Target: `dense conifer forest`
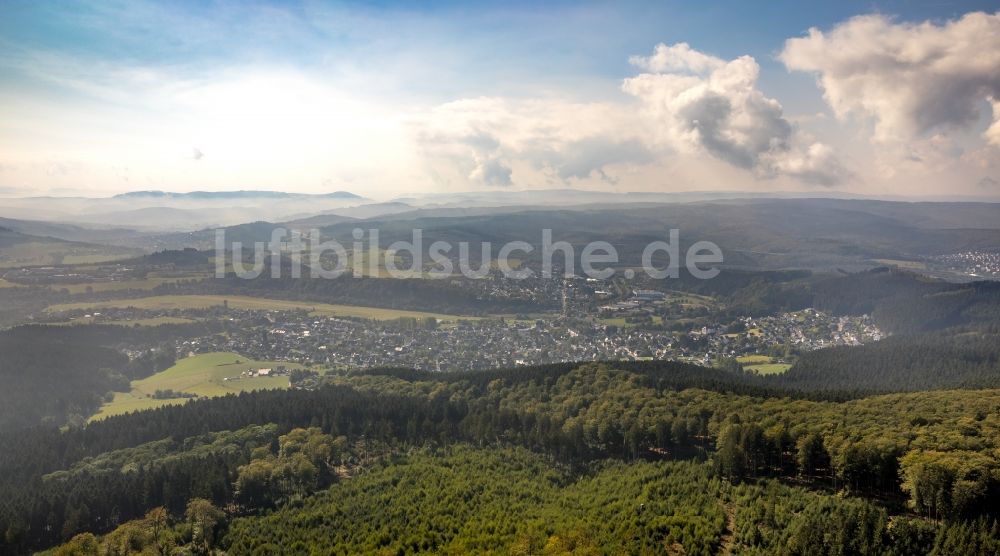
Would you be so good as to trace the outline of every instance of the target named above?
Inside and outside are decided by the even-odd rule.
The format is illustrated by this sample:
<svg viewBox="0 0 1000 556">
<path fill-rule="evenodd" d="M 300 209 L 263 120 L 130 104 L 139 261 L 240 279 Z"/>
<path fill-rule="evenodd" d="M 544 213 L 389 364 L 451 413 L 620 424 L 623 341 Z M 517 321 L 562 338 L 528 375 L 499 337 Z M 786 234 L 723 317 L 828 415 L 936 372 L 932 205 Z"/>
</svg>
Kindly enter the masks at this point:
<svg viewBox="0 0 1000 556">
<path fill-rule="evenodd" d="M 446 375 L 398 370 L 332 376 L 316 391 L 265 391 L 205 400 L 108 419 L 64 432 L 47 428 L 4 434 L 0 469 L 5 495 L 0 510 L 5 551 L 18 552 L 70 542 L 98 546 L 121 542 L 227 549 L 235 553 L 285 553 L 336 548 L 344 553 L 395 551 L 461 552 L 489 546 L 511 553 L 605 552 L 625 541 L 626 551 L 653 552 L 682 545 L 687 553 L 713 553 L 725 545 L 759 553 L 870 553 L 869 548 L 899 555 L 938 548 L 940 554 L 989 554 L 995 547 L 995 501 L 1000 487 L 1000 394 L 995 390 L 921 392 L 823 400 L 745 385 L 707 382 L 682 363 L 624 365 L 584 364 Z M 219 510 L 210 541 L 194 534 L 187 507 L 196 500 Z M 295 531 L 321 524 L 341 536 Z M 503 511 L 518 504 L 533 506 L 524 512 Z M 556 520 L 552 508 L 568 509 Z"/>
</svg>

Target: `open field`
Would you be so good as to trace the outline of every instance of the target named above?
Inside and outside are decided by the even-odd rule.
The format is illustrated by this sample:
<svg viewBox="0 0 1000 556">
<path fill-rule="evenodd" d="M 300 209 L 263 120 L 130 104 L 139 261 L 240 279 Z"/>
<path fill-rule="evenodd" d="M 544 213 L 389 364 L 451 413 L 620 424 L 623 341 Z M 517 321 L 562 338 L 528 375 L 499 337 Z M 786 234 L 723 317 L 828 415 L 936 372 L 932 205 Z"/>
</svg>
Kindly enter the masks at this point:
<svg viewBox="0 0 1000 556">
<path fill-rule="evenodd" d="M 772 359 L 771 357 L 764 355 L 746 355 L 744 356 L 737 357 L 737 361 L 742 364 L 755 364 L 770 363 Z"/>
<path fill-rule="evenodd" d="M 712 307 L 716 302 L 712 297 L 686 292 L 672 290 L 668 292 L 666 300 L 670 303 L 674 303 L 686 308 Z"/>
<path fill-rule="evenodd" d="M 763 375 L 778 374 L 786 372 L 792 365 L 788 363 L 780 363 L 774 358 L 764 355 L 749 355 L 741 356 L 736 358 L 739 363 L 743 365 L 744 370 Z"/>
<path fill-rule="evenodd" d="M 793 365 L 785 363 L 766 363 L 762 364 L 759 364 L 744 366 L 745 371 L 754 372 L 762 375 L 779 374 L 786 372 Z"/>
<path fill-rule="evenodd" d="M 55 242 L 50 243 L 33 241 L 11 245 L 0 249 L 0 268 L 6 268 L 22 266 L 41 265 L 53 264 L 61 261 L 67 249 L 65 243 Z"/>
<path fill-rule="evenodd" d="M 87 264 L 117 260 L 134 256 L 133 252 L 119 248 L 98 246 L 92 247 L 62 242 L 52 242 L 33 241 L 11 245 L 0 249 L 0 268 L 11 268 L 23 266 L 31 266 L 65 264 Z"/>
<path fill-rule="evenodd" d="M 605 325 L 626 328 L 635 327 L 641 324 L 661 324 L 664 322 L 662 317 L 658 316 L 653 316 L 651 321 L 647 323 L 631 322 L 627 322 L 627 317 L 618 317 L 598 318 L 597 321 Z"/>
<path fill-rule="evenodd" d="M 421 318 L 433 317 L 445 321 L 461 319 L 475 319 L 479 317 L 466 317 L 437 313 L 357 306 L 270 299 L 242 296 L 201 295 L 169 295 L 143 298 L 60 304 L 50 306 L 45 310 L 51 313 L 64 311 L 109 308 L 133 308 L 153 310 L 184 309 L 200 309 L 223 305 L 226 300 L 230 308 L 284 311 L 293 310 L 307 310 L 314 316 L 360 317 L 376 320 L 390 320 L 404 317 Z"/>
<path fill-rule="evenodd" d="M 172 284 L 182 280 L 199 280 L 210 276 L 202 273 L 183 276 L 175 276 L 169 277 L 152 275 L 144 279 L 95 282 L 52 286 L 53 289 L 61 290 L 66 289 L 72 294 L 91 292 L 101 292 L 127 290 L 133 289 L 140 290 L 150 290 L 162 284 Z"/>
<path fill-rule="evenodd" d="M 117 325 L 124 326 L 157 326 L 167 324 L 188 324 L 196 321 L 192 319 L 177 317 L 162 316 L 164 317 L 156 317 L 128 320 L 114 320 L 101 323 L 104 324 Z"/>
<path fill-rule="evenodd" d="M 400 258 L 385 249 L 379 249 L 377 258 L 372 269 L 372 255 L 368 250 L 364 250 L 360 255 L 355 255 L 353 250 L 346 250 L 346 258 L 343 263 L 343 272 L 350 275 L 354 274 L 356 266 L 362 276 L 378 278 L 392 278 L 385 264 L 386 260 L 391 257 L 399 270 L 395 271 L 399 278 L 421 277 L 422 272 L 404 270 L 409 264 L 404 264 Z M 249 271 L 253 264 L 252 258 L 243 258 L 240 262 L 243 270 Z M 233 260 L 227 256 L 224 269 L 226 273 L 234 272 Z M 311 252 L 307 249 L 301 253 L 301 260 L 307 265 L 311 259 Z M 337 262 L 333 260 L 328 261 L 324 258 L 324 268 L 332 269 L 336 266 Z M 217 264 L 217 259 L 212 256 L 211 260 L 213 265 Z"/>
<path fill-rule="evenodd" d="M 70 265 L 91 264 L 104 263 L 122 260 L 131 258 L 136 255 L 132 253 L 123 253 L 119 254 L 109 253 L 105 254 L 97 252 L 95 253 L 72 253 L 64 255 L 61 260 L 62 264 Z"/>
<path fill-rule="evenodd" d="M 890 259 L 876 259 L 873 261 L 882 265 L 893 266 L 908 270 L 926 270 L 926 263 L 919 261 L 902 260 Z"/>
<path fill-rule="evenodd" d="M 428 260 L 424 260 L 421 269 L 411 269 L 412 261 L 407 261 L 402 257 L 387 249 L 379 249 L 373 266 L 372 253 L 367 249 L 356 256 L 353 250 L 346 250 L 346 258 L 342 268 L 344 273 L 350 275 L 355 275 L 355 270 L 359 271 L 357 275 L 374 278 L 428 278 L 434 273 L 440 272 L 442 268 Z M 507 259 L 507 263 L 511 269 L 516 270 L 521 268 L 523 260 L 511 257 Z M 234 272 L 233 260 L 228 257 L 223 268 L 226 273 Z M 242 259 L 240 268 L 249 271 L 252 266 L 252 259 Z M 310 251 L 306 249 L 300 254 L 304 264 L 308 264 L 311 259 Z M 337 263 L 333 260 L 324 259 L 324 268 L 333 269 Z M 497 259 L 492 259 L 489 266 L 493 270 L 499 270 L 499 263 Z M 392 260 L 396 269 L 391 274 L 386 265 L 387 260 Z M 457 277 L 462 276 L 456 263 L 450 275 Z M 217 260 L 214 256 L 209 259 L 214 266 Z M 478 268 L 478 263 L 472 266 Z"/>
<path fill-rule="evenodd" d="M 95 319 L 94 317 L 84 318 L 84 317 L 60 322 L 46 323 L 51 325 L 64 326 L 94 324 L 116 325 L 123 326 L 157 326 L 167 324 L 186 324 L 196 322 L 196 320 L 179 317 L 162 316 L 164 317 L 156 317 L 128 320 L 110 320 L 106 321 Z"/>
<path fill-rule="evenodd" d="M 168 399 L 155 399 L 151 396 L 158 390 L 171 390 L 203 397 L 211 397 L 253 390 L 288 388 L 288 376 L 241 378 L 240 374 L 249 369 L 253 370 L 283 366 L 289 369 L 302 368 L 299 364 L 282 362 L 250 360 L 235 353 L 218 352 L 198 355 L 180 360 L 172 367 L 144 379 L 132 382 L 130 393 L 117 392 L 110 403 L 104 404 L 91 420 L 101 419 L 108 416 L 173 404 L 185 403 L 188 398 Z"/>
<path fill-rule="evenodd" d="M 96 414 L 90 417 L 88 421 L 94 421 L 116 415 L 120 415 L 136 411 L 141 411 L 169 405 L 177 405 L 186 403 L 187 399 L 182 398 L 176 399 L 156 399 L 130 393 L 116 392 L 112 401 L 103 405 Z"/>
</svg>

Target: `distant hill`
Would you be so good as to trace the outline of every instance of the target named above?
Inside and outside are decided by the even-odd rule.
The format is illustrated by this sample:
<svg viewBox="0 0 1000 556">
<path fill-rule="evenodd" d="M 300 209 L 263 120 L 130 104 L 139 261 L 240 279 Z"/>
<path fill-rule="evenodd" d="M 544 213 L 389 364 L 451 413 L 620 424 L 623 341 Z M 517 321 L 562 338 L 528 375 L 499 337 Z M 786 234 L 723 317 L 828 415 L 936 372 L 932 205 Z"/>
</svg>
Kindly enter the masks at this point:
<svg viewBox="0 0 1000 556">
<path fill-rule="evenodd" d="M 419 208 L 403 203 L 379 203 L 324 211 L 313 216 L 287 220 L 256 221 L 226 228 L 228 240 L 245 242 L 268 241 L 275 226 L 304 230 L 316 226 L 345 245 L 352 241 L 352 232 L 363 218 L 364 228 L 378 228 L 382 244 L 411 239 L 412 229 L 421 228 L 425 246 L 435 241 L 468 242 L 475 253 L 480 242 L 490 242 L 496 251 L 506 241 L 523 240 L 539 247 L 543 228 L 551 229 L 555 241 L 567 241 L 580 247 L 591 241 L 608 241 L 615 245 L 622 261 L 638 261 L 644 247 L 652 241 L 668 239 L 670 229 L 679 229 L 682 249 L 696 241 L 713 241 L 722 248 L 727 266 L 763 268 L 861 269 L 883 264 L 881 260 L 912 260 L 969 250 L 986 251 L 1000 250 L 1000 203 L 909 203 L 858 201 L 837 199 L 746 199 L 688 203 L 590 205 L 553 209 L 532 206 L 461 208 L 451 207 Z M 159 237 L 162 246 L 213 248 L 215 231 L 208 230 Z M 530 260 L 540 256 L 540 248 L 526 257 Z"/>
<path fill-rule="evenodd" d="M 335 209 L 323 212 L 324 215 L 332 215 L 347 216 L 357 219 L 361 219 L 381 217 L 411 211 L 414 207 L 408 204 L 396 201 L 390 202 L 373 203 L 341 209 Z"/>
<path fill-rule="evenodd" d="M 877 259 L 909 259 L 970 250 L 1000 250 L 1000 229 L 988 225 L 1000 221 L 1000 205 L 960 203 L 916 204 L 822 199 L 770 199 L 687 203 L 592 206 L 558 210 L 492 209 L 481 210 L 429 209 L 372 218 L 364 226 L 379 229 L 382 243 L 409 239 L 413 228 L 422 228 L 425 245 L 437 240 L 478 242 L 487 241 L 495 245 L 518 239 L 539 245 L 543 228 L 553 229 L 553 240 L 564 240 L 581 246 L 591 241 L 606 240 L 615 245 L 623 259 L 636 260 L 647 243 L 668 238 L 669 229 L 679 229 L 682 246 L 706 239 L 720 245 L 729 265 L 773 268 L 850 266 Z M 348 240 L 352 226 L 333 225 L 324 231 L 339 239 Z M 528 258 L 540 255 L 538 248 Z"/>
<path fill-rule="evenodd" d="M 213 249 L 215 239 L 214 228 L 226 225 L 227 239 L 248 245 L 268 239 L 276 226 L 302 230 L 318 227 L 344 244 L 354 241 L 350 234 L 362 219 L 366 228 L 378 228 L 383 245 L 410 238 L 413 228 L 422 228 L 425 246 L 435 241 L 468 242 L 475 253 L 480 242 L 491 242 L 496 250 L 504 241 L 523 240 L 539 247 L 542 229 L 553 229 L 553 239 L 582 246 L 591 241 L 609 241 L 617 247 L 622 262 L 636 262 L 648 242 L 667 239 L 670 229 L 679 229 L 683 247 L 700 240 L 713 241 L 722 248 L 727 266 L 776 269 L 795 268 L 860 270 L 894 260 L 909 261 L 964 251 L 1000 251 L 1000 203 L 919 203 L 838 199 L 735 199 L 681 203 L 601 203 L 550 208 L 534 205 L 463 207 L 420 207 L 401 202 L 372 203 L 349 206 L 352 202 L 317 196 L 250 201 L 223 200 L 181 201 L 170 207 L 171 198 L 149 198 L 145 201 L 117 201 L 121 209 L 113 212 L 90 210 L 85 217 L 96 226 L 111 223 L 146 227 L 147 233 L 130 238 L 125 230 L 93 230 L 86 227 L 47 222 L 0 219 L 0 226 L 23 234 L 158 250 L 191 247 Z M 223 195 L 248 195 L 267 192 L 222 192 Z M 162 192 L 135 192 L 134 195 L 156 195 Z M 538 248 L 526 259 L 541 256 Z"/>
<path fill-rule="evenodd" d="M 101 242 L 115 239 L 132 232 L 133 230 L 113 228 L 92 228 L 49 221 L 13 219 L 0 217 L 0 227 L 8 231 L 41 238 L 52 238 L 69 241 L 90 242 Z"/>
<path fill-rule="evenodd" d="M 266 191 L 243 191 L 223 192 L 201 191 L 178 193 L 159 191 L 136 191 L 111 197 L 99 198 L 31 198 L 6 200 L 0 208 L 0 217 L 71 224 L 80 228 L 129 228 L 142 234 L 170 232 L 187 232 L 262 220 L 277 222 L 326 213 L 332 210 L 364 205 L 371 201 L 353 193 L 342 191 L 319 194 L 307 194 Z M 79 241 L 80 236 L 60 232 L 59 236 Z M 120 243 L 112 234 L 108 241 Z M 129 244 L 146 246 L 141 242 L 133 242 Z M 90 234 L 88 240 L 99 239 Z"/>
<path fill-rule="evenodd" d="M 0 268 L 15 268 L 21 266 L 30 266 L 68 264 L 87 262 L 102 262 L 141 254 L 138 249 L 109 245 L 95 242 L 75 241 L 53 237 L 23 233 L 13 228 L 12 223 L 16 225 L 17 221 L 4 220 L 0 229 Z M 43 230 L 45 226 L 37 226 L 36 230 Z"/>
<path fill-rule="evenodd" d="M 309 194 L 256 190 L 220 191 L 169 192 L 153 190 L 137 191 L 114 195 L 115 199 L 175 199 L 182 200 L 186 199 L 197 200 L 228 199 L 255 199 L 259 198 L 282 199 L 291 199 L 305 197 L 311 197 L 352 200 L 363 200 L 364 197 L 345 191 L 338 191 L 322 194 Z"/>
<path fill-rule="evenodd" d="M 282 223 L 282 225 L 295 229 L 303 229 L 315 227 L 324 227 L 347 222 L 354 222 L 358 220 L 357 218 L 335 214 L 321 214 L 313 216 L 291 220 Z"/>
<path fill-rule="evenodd" d="M 22 243 L 26 243 L 34 240 L 41 239 L 19 233 L 9 228 L 0 226 L 0 249 Z"/>
</svg>

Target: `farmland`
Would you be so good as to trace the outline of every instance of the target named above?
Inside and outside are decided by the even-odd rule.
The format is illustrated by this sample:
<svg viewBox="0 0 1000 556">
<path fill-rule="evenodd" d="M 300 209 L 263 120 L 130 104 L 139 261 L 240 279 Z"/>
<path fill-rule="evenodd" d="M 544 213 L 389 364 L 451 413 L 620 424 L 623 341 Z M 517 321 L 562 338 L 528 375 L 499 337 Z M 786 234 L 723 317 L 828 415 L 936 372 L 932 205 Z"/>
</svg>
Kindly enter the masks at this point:
<svg viewBox="0 0 1000 556">
<path fill-rule="evenodd" d="M 289 383 L 288 376 L 240 377 L 244 371 L 281 366 L 290 369 L 302 368 L 299 364 L 280 362 L 251 360 L 234 353 L 217 352 L 197 355 L 180 360 L 170 368 L 143 379 L 132 382 L 130 392 L 117 392 L 111 402 L 104 404 L 92 420 L 125 413 L 167 405 L 183 403 L 189 398 L 158 399 L 153 397 L 158 390 L 167 390 L 199 397 L 210 397 L 255 390 L 288 388 Z"/>
<path fill-rule="evenodd" d="M 736 358 L 746 371 L 762 375 L 778 374 L 786 372 L 793 365 L 786 363 L 777 361 L 776 359 L 765 355 L 747 355 Z"/>
<path fill-rule="evenodd" d="M 0 268 L 15 268 L 25 266 L 69 264 L 90 264 L 121 259 L 134 255 L 134 250 L 104 246 L 90 245 L 56 241 L 29 241 L 6 246 L 0 249 Z"/>
<path fill-rule="evenodd" d="M 763 375 L 780 374 L 785 372 L 793 366 L 791 364 L 783 363 L 763 363 L 765 364 L 760 364 L 744 366 L 744 370 L 758 374 Z"/>
<path fill-rule="evenodd" d="M 176 283 L 181 280 L 203 279 L 210 275 L 202 273 L 181 276 L 161 276 L 153 275 L 141 279 L 88 282 L 84 283 L 52 286 L 56 289 L 66 289 L 70 294 L 89 293 L 95 293 L 126 290 L 151 290 L 160 285 Z"/>
<path fill-rule="evenodd" d="M 197 321 L 188 318 L 167 316 L 160 316 L 156 317 L 115 320 L 99 320 L 92 316 L 90 317 L 83 317 L 60 322 L 51 322 L 46 324 L 62 326 L 73 325 L 99 324 L 125 326 L 158 326 L 168 324 L 187 324 Z"/>
<path fill-rule="evenodd" d="M 50 313 L 79 310 L 110 308 L 132 308 L 151 310 L 164 310 L 203 309 L 223 305 L 226 301 L 229 307 L 235 309 L 270 310 L 278 311 L 307 310 L 312 316 L 334 317 L 356 317 L 377 320 L 391 320 L 405 317 L 416 318 L 426 318 L 431 317 L 446 321 L 462 318 L 475 319 L 475 317 L 460 317 L 453 315 L 426 312 L 346 305 L 304 302 L 260 298 L 243 296 L 199 295 L 169 295 L 134 299 L 113 300 L 52 305 L 45 310 Z"/>
</svg>

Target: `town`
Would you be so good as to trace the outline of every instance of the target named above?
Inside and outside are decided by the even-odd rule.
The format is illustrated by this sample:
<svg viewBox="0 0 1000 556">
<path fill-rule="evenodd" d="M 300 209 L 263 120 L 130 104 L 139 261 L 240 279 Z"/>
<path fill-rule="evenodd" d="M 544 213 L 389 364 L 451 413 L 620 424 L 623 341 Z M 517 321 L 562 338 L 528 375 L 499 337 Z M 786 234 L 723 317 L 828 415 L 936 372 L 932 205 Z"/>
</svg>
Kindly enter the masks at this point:
<svg viewBox="0 0 1000 556">
<path fill-rule="evenodd" d="M 672 359 L 710 366 L 725 358 L 767 357 L 780 364 L 793 361 L 797 354 L 834 345 L 856 345 L 881 339 L 883 335 L 868 316 L 836 317 L 813 309 L 762 317 L 741 317 L 729 322 L 716 322 L 709 316 L 692 321 L 705 324 L 685 326 L 682 320 L 669 327 L 666 320 L 626 322 L 622 317 L 601 318 L 608 310 L 589 318 L 552 314 L 531 318 L 471 318 L 440 322 L 434 318 L 402 318 L 382 321 L 357 318 L 315 316 L 304 310 L 283 311 L 221 308 L 172 310 L 110 309 L 58 317 L 91 322 L 149 322 L 152 318 L 177 322 L 223 319 L 227 332 L 178 342 L 175 348 L 180 357 L 221 351 L 238 353 L 252 359 L 290 362 L 336 369 L 357 369 L 381 367 L 403 367 L 435 371 L 457 371 L 587 360 L 621 360 Z M 657 303 L 673 303 L 668 296 L 651 296 L 651 308 Z M 628 311 L 636 312 L 636 306 L 628 303 Z"/>
<path fill-rule="evenodd" d="M 939 268 L 977 279 L 989 279 L 996 280 L 1000 279 L 1000 252 L 974 251 L 966 251 L 929 258 L 932 267 Z"/>
</svg>

